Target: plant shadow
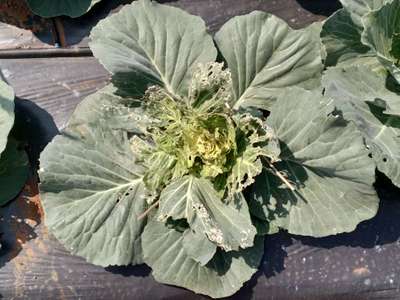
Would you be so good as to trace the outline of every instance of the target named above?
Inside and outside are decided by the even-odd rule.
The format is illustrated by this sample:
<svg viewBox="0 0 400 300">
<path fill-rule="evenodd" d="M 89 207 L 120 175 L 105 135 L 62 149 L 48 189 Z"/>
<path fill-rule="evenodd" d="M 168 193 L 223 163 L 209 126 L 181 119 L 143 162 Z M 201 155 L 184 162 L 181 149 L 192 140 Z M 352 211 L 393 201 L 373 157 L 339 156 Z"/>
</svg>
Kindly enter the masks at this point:
<svg viewBox="0 0 400 300">
<path fill-rule="evenodd" d="M 40 205 L 38 185 L 38 178 L 36 172 L 40 153 L 44 148 L 58 132 L 57 128 L 52 117 L 44 110 L 32 102 L 24 99 L 15 98 L 15 123 L 12 132 L 13 136 L 20 140 L 25 142 L 31 166 L 31 174 L 24 189 L 18 197 L 5 206 L 0 208 L 0 232 L 1 236 L 0 267 L 18 255 L 25 243 L 37 237 L 35 230 L 41 223 L 43 214 Z"/>
</svg>

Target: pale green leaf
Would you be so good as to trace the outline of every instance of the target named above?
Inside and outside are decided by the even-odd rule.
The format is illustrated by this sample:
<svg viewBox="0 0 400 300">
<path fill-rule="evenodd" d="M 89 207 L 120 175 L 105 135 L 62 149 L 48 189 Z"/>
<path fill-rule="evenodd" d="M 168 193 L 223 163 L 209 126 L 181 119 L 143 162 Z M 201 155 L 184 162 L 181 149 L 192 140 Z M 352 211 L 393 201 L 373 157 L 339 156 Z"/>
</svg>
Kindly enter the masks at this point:
<svg viewBox="0 0 400 300">
<path fill-rule="evenodd" d="M 256 230 L 252 224 L 245 199 L 239 195 L 232 199 L 227 203 L 223 202 L 220 196 L 218 195 L 213 186 L 208 180 L 189 175 L 173 182 L 164 189 L 160 195 L 159 220 L 165 220 L 170 217 L 174 219 L 186 219 L 192 229 L 199 233 L 204 233 L 213 242 L 218 246 L 228 251 L 252 246 Z"/>
<path fill-rule="evenodd" d="M 92 30 L 90 46 L 94 54 L 113 76 L 113 81 L 121 93 L 133 96 L 141 96 L 150 85 L 163 85 L 171 94 L 182 95 L 187 92 L 192 74 L 198 63 L 206 63 L 215 60 L 217 53 L 211 37 L 207 34 L 205 24 L 201 18 L 189 14 L 177 8 L 161 5 L 154 1 L 144 0 L 139 0 L 126 6 L 119 12 L 103 20 Z"/>
<path fill-rule="evenodd" d="M 225 252 L 219 249 L 212 260 L 205 267 L 188 256 L 183 245 L 183 234 L 173 229 L 170 229 L 160 222 L 152 222 L 147 225 L 143 234 L 144 261 L 152 268 L 152 275 L 158 282 L 175 285 L 189 289 L 197 293 L 204 294 L 214 298 L 228 297 L 232 295 L 241 288 L 244 283 L 249 280 L 258 269 L 264 250 L 263 237 L 257 237 L 254 246 L 250 248 L 236 252 Z"/>
<path fill-rule="evenodd" d="M 310 81 L 320 77 L 320 73 L 322 69 L 320 40 L 314 28 L 299 30 L 293 30 L 282 20 L 268 13 L 256 11 L 248 15 L 236 17 L 227 22 L 216 35 L 217 44 L 227 62 L 232 73 L 233 91 L 236 102 L 235 108 L 253 106 L 268 110 L 279 95 L 285 88 L 297 85 L 309 85 Z"/>
<path fill-rule="evenodd" d="M 191 258 L 197 262 L 202 266 L 204 266 L 212 259 L 215 254 L 217 250 L 217 246 L 208 239 L 206 235 L 202 233 L 198 233 L 188 228 L 183 234 L 182 245 L 185 250 L 186 254 Z"/>
<path fill-rule="evenodd" d="M 0 156 L 6 147 L 8 139 L 8 136 L 14 123 L 14 94 L 13 89 L 4 82 L 0 80 Z"/>
<path fill-rule="evenodd" d="M 385 99 L 389 97 L 395 102 L 400 102 L 400 97 L 396 95 L 391 95 L 389 91 L 385 91 L 385 84 L 383 76 L 372 72 L 366 68 L 361 67 L 335 68 L 329 69 L 324 76 L 323 83 L 326 89 L 326 94 L 334 99 L 337 107 L 342 110 L 345 118 L 354 122 L 365 139 L 379 170 L 388 176 L 396 186 L 400 186 L 400 116 L 391 116 L 383 113 L 383 108 L 375 105 L 368 104 L 366 101 L 372 101 L 376 99 Z"/>
<path fill-rule="evenodd" d="M 7 146 L 1 156 L 0 161 L 0 206 L 5 204 L 9 201 L 13 199 L 19 194 L 28 178 L 29 170 L 29 164 L 28 157 L 24 149 L 19 149 L 18 143 L 13 139 L 9 139 Z"/>
<path fill-rule="evenodd" d="M 275 164 L 276 168 L 286 174 L 297 190 L 292 191 L 274 175 L 265 170 L 256 180 L 249 202 L 253 214 L 262 219 L 271 221 L 273 225 L 286 229 L 293 234 L 306 235 L 318 237 L 353 231 L 360 221 L 372 218 L 376 213 L 378 206 L 378 198 L 372 185 L 375 179 L 374 166 L 369 157 L 362 138 L 354 125 L 345 121 L 339 116 L 333 113 L 334 109 L 331 99 L 325 98 L 316 91 L 310 92 L 296 88 L 284 94 L 274 106 L 268 121 L 269 125 L 274 129 L 281 142 L 281 161 Z"/>
<path fill-rule="evenodd" d="M 75 18 L 80 16 L 84 14 L 92 8 L 91 7 L 102 0 L 26 0 L 29 6 L 34 13 L 38 15 L 43 17 L 48 18 L 65 15 Z"/>
<path fill-rule="evenodd" d="M 141 179 L 143 171 L 136 163 L 126 135 L 98 124 L 72 126 L 51 142 L 43 152 L 40 159 L 41 167 L 40 175 L 41 183 L 42 202 L 45 212 L 45 221 L 50 231 L 71 253 L 84 257 L 87 261 L 101 266 L 137 264 L 142 262 L 141 234 L 146 222 L 146 218 L 139 221 L 138 217 L 146 208 L 145 189 Z"/>
</svg>

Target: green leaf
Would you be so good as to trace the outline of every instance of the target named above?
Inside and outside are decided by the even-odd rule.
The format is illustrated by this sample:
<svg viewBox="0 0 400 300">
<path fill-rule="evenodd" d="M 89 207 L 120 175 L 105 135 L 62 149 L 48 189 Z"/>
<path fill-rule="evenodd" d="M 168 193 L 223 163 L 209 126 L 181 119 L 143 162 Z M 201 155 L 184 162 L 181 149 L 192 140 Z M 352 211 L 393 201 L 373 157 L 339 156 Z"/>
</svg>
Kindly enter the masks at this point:
<svg viewBox="0 0 400 300">
<path fill-rule="evenodd" d="M 400 53 L 398 49 L 393 49 L 393 46 L 397 46 L 397 37 L 400 32 L 400 0 L 394 0 L 389 2 L 380 9 L 372 12 L 363 17 L 363 21 L 365 29 L 362 35 L 362 42 L 372 48 L 381 64 L 389 71 L 398 82 L 400 82 L 400 67 L 399 69 L 400 56 L 394 56 L 399 53 Z"/>
<path fill-rule="evenodd" d="M 345 118 L 354 122 L 365 139 L 379 170 L 388 176 L 396 186 L 400 186 L 400 117 L 387 115 L 383 112 L 383 108 L 376 105 L 369 104 L 365 101 L 372 101 L 375 99 L 381 99 L 385 100 L 386 95 L 391 96 L 389 91 L 385 91 L 385 77 L 381 75 L 374 73 L 364 67 L 336 68 L 329 69 L 324 76 L 323 83 L 326 89 L 326 94 L 334 99 L 337 107 L 342 110 Z M 392 100 L 400 102 L 400 96 L 394 95 Z"/>
<path fill-rule="evenodd" d="M 88 11 L 97 3 L 102 0 L 39 0 L 27 0 L 27 2 L 32 11 L 36 14 L 43 17 L 48 18 L 64 15 L 74 18 L 78 17 L 84 14 Z"/>
<path fill-rule="evenodd" d="M 217 250 L 217 246 L 209 240 L 205 234 L 195 232 L 195 231 L 188 229 L 183 233 L 183 237 L 182 244 L 184 248 L 187 255 L 191 258 L 197 262 L 202 266 L 204 266 L 212 259 L 215 254 Z"/>
<path fill-rule="evenodd" d="M 227 297 L 232 295 L 241 288 L 244 282 L 248 281 L 258 268 L 264 251 L 263 238 L 258 236 L 253 247 L 237 252 L 225 252 L 219 249 L 214 257 L 206 266 L 202 266 L 197 262 L 188 256 L 182 244 L 184 237 L 182 233 L 167 227 L 162 223 L 158 222 L 152 222 L 147 225 L 143 234 L 143 238 L 144 260 L 153 270 L 152 274 L 155 279 L 162 283 L 180 286 L 205 295 L 215 298 Z"/>
<path fill-rule="evenodd" d="M 95 55 L 105 67 L 109 71 L 113 74 L 113 82 L 118 88 L 120 93 L 132 96 L 141 96 L 150 85 L 161 85 L 172 94 L 181 95 L 186 94 L 192 73 L 197 64 L 214 61 L 217 54 L 212 38 L 207 34 L 205 25 L 202 19 L 191 15 L 179 9 L 163 5 L 147 0 L 139 0 L 126 6 L 119 12 L 103 20 L 92 30 L 90 46 Z"/>
<path fill-rule="evenodd" d="M 360 57 L 373 55 L 368 47 L 362 44 L 361 39 L 361 35 L 363 28 L 354 24 L 349 12 L 343 9 L 341 9 L 335 13 L 325 21 L 321 34 L 321 38 L 326 50 L 327 54 L 325 62 L 325 66 L 332 66 L 344 62 L 348 64 L 353 60 L 357 59 Z"/>
<path fill-rule="evenodd" d="M 4 205 L 10 200 L 14 199 L 21 191 L 24 185 L 27 180 L 29 173 L 29 164 L 28 157 L 26 153 L 23 149 L 18 148 L 18 143 L 13 139 L 9 139 L 7 146 L 5 150 L 2 154 L 0 160 L 0 206 Z"/>
<path fill-rule="evenodd" d="M 146 209 L 145 189 L 142 180 L 143 170 L 136 164 L 126 134 L 118 131 L 113 131 L 98 123 L 96 124 L 71 126 L 47 146 L 40 158 L 41 166 L 40 176 L 41 182 L 42 203 L 45 211 L 46 223 L 50 230 L 63 245 L 72 253 L 83 257 L 89 262 L 100 266 L 137 264 L 142 262 L 141 234 L 147 219 L 138 220 L 138 216 Z"/>
<path fill-rule="evenodd" d="M 8 136 L 14 123 L 14 94 L 13 89 L 4 82 L 0 80 L 0 157 L 6 147 L 8 139 Z"/>
<path fill-rule="evenodd" d="M 253 106 L 268 110 L 279 95 L 285 88 L 297 85 L 308 85 L 310 81 L 319 77 L 322 69 L 321 54 L 321 46 L 319 36 L 314 28 L 302 30 L 293 30 L 282 20 L 268 13 L 256 11 L 248 15 L 236 17 L 227 22 L 216 35 L 217 44 L 227 62 L 232 74 L 234 96 L 236 101 L 235 108 Z"/>
<path fill-rule="evenodd" d="M 173 182 L 164 189 L 160 195 L 159 220 L 165 220 L 170 217 L 174 219 L 186 219 L 192 229 L 198 233 L 204 234 L 214 243 L 227 251 L 250 247 L 253 245 L 253 241 L 256 234 L 256 230 L 252 224 L 245 199 L 239 195 L 227 203 L 223 202 L 221 198 L 215 190 L 213 185 L 208 180 L 189 175 Z"/>
<path fill-rule="evenodd" d="M 274 106 L 268 121 L 269 125 L 274 129 L 281 142 L 281 162 L 274 164 L 277 169 L 287 174 L 288 179 L 292 181 L 296 188 L 294 192 L 289 189 L 276 176 L 265 171 L 257 179 L 256 183 L 253 187 L 250 203 L 252 212 L 258 217 L 269 221 L 274 225 L 288 230 L 290 233 L 318 237 L 353 231 L 359 222 L 371 218 L 376 214 L 379 200 L 372 185 L 375 179 L 374 166 L 369 157 L 362 138 L 354 125 L 345 121 L 338 115 L 334 113 L 334 107 L 331 100 L 322 96 L 318 91 L 310 92 L 296 88 L 285 93 Z"/>
<path fill-rule="evenodd" d="M 386 3 L 391 0 L 340 0 L 340 1 L 345 9 L 345 10 L 349 12 L 353 21 L 357 26 L 362 27 L 363 27 L 362 17 L 374 10 L 376 10 L 380 8 Z"/>
</svg>

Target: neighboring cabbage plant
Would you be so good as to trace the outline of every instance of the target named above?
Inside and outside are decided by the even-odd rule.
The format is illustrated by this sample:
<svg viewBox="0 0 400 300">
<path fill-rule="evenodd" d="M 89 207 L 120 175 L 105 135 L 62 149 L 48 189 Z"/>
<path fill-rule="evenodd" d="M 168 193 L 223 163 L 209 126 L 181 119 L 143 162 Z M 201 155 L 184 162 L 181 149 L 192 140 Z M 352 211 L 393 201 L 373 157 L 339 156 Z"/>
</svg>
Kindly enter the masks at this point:
<svg viewBox="0 0 400 300">
<path fill-rule="evenodd" d="M 41 156 L 41 191 L 47 226 L 68 250 L 92 263 L 103 266 L 147 263 L 152 269 L 154 278 L 161 282 L 179 286 L 217 298 L 232 295 L 257 271 L 264 252 L 264 235 L 275 233 L 281 228 L 295 234 L 320 237 L 354 230 L 358 223 L 374 216 L 378 206 L 378 199 L 373 188 L 375 166 L 355 125 L 344 120 L 329 98 L 323 96 L 320 87 L 322 66 L 321 59 L 321 43 L 314 27 L 293 31 L 285 22 L 267 13 L 255 12 L 229 20 L 213 38 L 208 34 L 203 20 L 179 9 L 144 0 L 139 0 L 99 23 L 92 31 L 90 45 L 94 54 L 112 75 L 112 84 L 85 99 L 77 108 L 66 129 L 49 144 Z M 217 56 L 225 58 L 223 62 L 216 62 Z"/>
<path fill-rule="evenodd" d="M 343 112 L 345 118 L 354 122 L 364 138 L 378 169 L 391 179 L 394 184 L 400 187 L 400 104 L 399 87 L 400 73 L 399 65 L 400 53 L 400 0 L 341 0 L 344 8 L 336 13 L 325 22 L 321 35 L 327 54 L 325 65 L 329 67 L 323 79 L 323 85 L 326 89 L 327 96 L 332 97 L 336 106 Z"/>
<path fill-rule="evenodd" d="M 0 206 L 5 204 L 17 196 L 20 192 L 27 179 L 29 169 L 27 155 L 16 140 L 10 133 L 13 127 L 15 118 L 14 113 L 14 93 L 11 87 L 2 81 L 0 81 Z"/>
<path fill-rule="evenodd" d="M 40 16 L 47 18 L 65 15 L 74 18 L 79 17 L 83 15 L 87 12 L 97 3 L 102 0 L 26 0 L 29 6 L 34 13 Z"/>
</svg>

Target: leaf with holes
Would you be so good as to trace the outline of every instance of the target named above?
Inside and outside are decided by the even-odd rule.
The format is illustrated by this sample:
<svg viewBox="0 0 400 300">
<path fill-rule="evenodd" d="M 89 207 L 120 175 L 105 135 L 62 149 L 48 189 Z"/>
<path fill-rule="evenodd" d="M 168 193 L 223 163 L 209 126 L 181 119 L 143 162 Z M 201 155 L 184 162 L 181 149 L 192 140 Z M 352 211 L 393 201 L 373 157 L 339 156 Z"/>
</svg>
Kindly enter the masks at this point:
<svg viewBox="0 0 400 300">
<path fill-rule="evenodd" d="M 183 246 L 184 240 L 184 234 L 174 229 L 170 229 L 160 222 L 154 221 L 147 225 L 143 235 L 144 257 L 145 262 L 153 269 L 152 275 L 158 281 L 163 283 L 175 285 L 187 288 L 197 293 L 205 294 L 214 298 L 228 297 L 240 289 L 244 282 L 248 281 L 257 270 L 263 255 L 264 246 L 262 237 L 257 237 L 254 246 L 250 248 L 236 252 L 226 252 L 219 250 L 213 258 L 207 265 L 203 266 L 190 257 L 186 252 Z"/>
<path fill-rule="evenodd" d="M 285 93 L 273 107 L 268 123 L 275 131 L 281 142 L 281 162 L 276 163 L 276 168 L 286 173 L 288 177 L 296 187 L 294 192 L 285 186 L 274 176 L 266 170 L 257 179 L 251 193 L 250 207 L 252 214 L 281 228 L 287 229 L 290 233 L 318 237 L 353 231 L 359 222 L 373 217 L 376 213 L 378 206 L 378 198 L 372 184 L 375 178 L 374 166 L 369 157 L 362 138 L 357 129 L 352 123 L 348 123 L 338 115 L 334 114 L 334 107 L 329 99 L 322 96 L 318 91 L 310 92 L 296 88 Z"/>
<path fill-rule="evenodd" d="M 138 220 L 138 216 L 146 209 L 145 189 L 142 181 L 143 171 L 140 166 L 135 164 L 126 134 L 120 131 L 115 132 L 99 124 L 81 125 L 69 127 L 62 135 L 56 137 L 41 155 L 41 184 L 42 202 L 45 212 L 46 224 L 59 241 L 72 253 L 83 257 L 89 262 L 103 266 L 137 264 L 142 263 L 142 255 L 141 236 L 146 220 Z"/>
<path fill-rule="evenodd" d="M 400 117 L 398 114 L 394 115 L 390 115 L 385 111 L 386 105 L 378 105 L 388 97 L 393 102 L 400 102 L 400 96 L 396 95 L 385 90 L 385 76 L 373 72 L 367 68 L 362 66 L 354 66 L 345 68 L 332 68 L 327 71 L 323 78 L 323 84 L 326 89 L 326 94 L 334 99 L 336 106 L 343 111 L 343 114 L 346 119 L 353 121 L 365 139 L 378 169 L 389 177 L 396 186 L 400 186 Z"/>
</svg>

